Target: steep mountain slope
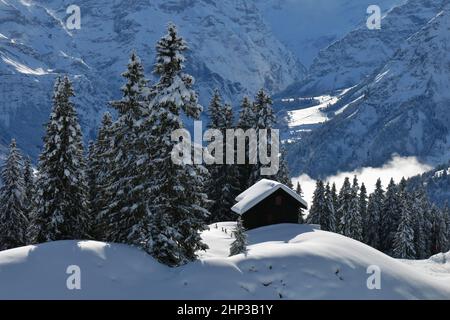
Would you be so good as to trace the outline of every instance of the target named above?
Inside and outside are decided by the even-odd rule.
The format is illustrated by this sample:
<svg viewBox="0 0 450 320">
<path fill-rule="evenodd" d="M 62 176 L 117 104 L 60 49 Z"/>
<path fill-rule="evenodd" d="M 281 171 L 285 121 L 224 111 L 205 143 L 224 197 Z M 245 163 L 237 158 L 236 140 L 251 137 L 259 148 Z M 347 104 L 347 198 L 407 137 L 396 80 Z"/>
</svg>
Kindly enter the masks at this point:
<svg viewBox="0 0 450 320">
<path fill-rule="evenodd" d="M 450 286 L 444 274 L 431 276 L 424 271 L 392 258 L 364 244 L 337 234 L 316 230 L 307 225 L 284 224 L 270 226 L 249 231 L 249 253 L 228 257 L 230 244 L 233 240 L 230 235 L 236 223 L 220 223 L 201 235 L 210 248 L 197 261 L 178 268 L 169 268 L 160 264 L 143 252 L 129 246 L 89 241 L 62 241 L 14 249 L 0 252 L 0 299 L 235 299 L 239 300 L 252 299 L 448 299 L 450 295 Z M 381 290 L 370 290 L 367 285 L 368 279 L 377 267 L 381 269 Z M 72 284 L 74 270 L 80 270 L 80 290 L 68 290 L 67 283 Z"/>
<path fill-rule="evenodd" d="M 305 65 L 310 66 L 320 50 L 327 47 L 337 40 L 343 37 L 367 19 L 367 8 L 375 3 L 371 0 L 259 0 L 258 5 L 262 10 L 264 16 L 271 27 L 275 36 L 285 44 Z M 375 2 L 385 13 L 395 5 L 403 3 L 406 0 L 379 0 Z"/>
<path fill-rule="evenodd" d="M 135 49 L 141 57 L 149 75 L 154 61 L 154 44 L 165 32 L 165 26 L 170 21 L 176 22 L 191 48 L 188 59 L 189 71 L 197 78 L 197 88 L 203 103 L 209 100 L 210 91 L 217 86 L 228 100 L 238 101 L 244 93 L 254 93 L 260 86 L 272 91 L 279 91 L 304 75 L 304 68 L 290 52 L 274 37 L 255 4 L 255 0 L 210 1 L 206 0 L 158 1 L 137 0 L 133 1 L 76 1 L 81 10 L 81 30 L 68 30 L 66 26 L 67 8 L 74 2 L 67 0 L 0 0 L 0 7 L 0 99 L 0 144 L 5 145 L 11 137 L 17 137 L 20 148 L 35 157 L 41 143 L 42 125 L 47 119 L 51 103 L 52 86 L 56 74 L 67 73 L 75 80 L 76 100 L 84 131 L 88 135 L 92 136 L 101 111 L 106 109 L 107 101 L 119 96 L 122 83 L 120 73 L 124 70 L 131 50 Z"/>
<path fill-rule="evenodd" d="M 407 180 L 409 189 L 416 190 L 419 188 L 424 188 L 431 202 L 442 208 L 447 204 L 450 204 L 450 163 L 446 163 L 448 164 L 440 165 L 433 169 L 420 175 L 414 176 Z"/>
<path fill-rule="evenodd" d="M 37 5 L 29 6 L 25 2 L 13 1 L 0 1 L 0 8 L 0 144 L 2 149 L 7 144 L 11 137 L 17 138 L 18 145 L 28 153 L 35 156 L 40 148 L 43 125 L 48 119 L 54 79 L 57 73 L 67 73 L 71 75 L 78 93 L 83 92 L 77 96 L 76 100 L 82 123 L 84 128 L 89 129 L 95 125 L 99 110 L 103 109 L 108 98 L 103 88 L 107 88 L 107 82 L 95 75 L 95 70 L 84 62 L 71 38 L 71 34 L 56 20 L 48 10 Z"/>
<path fill-rule="evenodd" d="M 441 13 L 430 21 L 424 28 L 410 38 L 383 68 L 370 77 L 366 84 L 348 93 L 347 100 L 354 101 L 340 108 L 340 113 L 291 149 L 290 158 L 297 172 L 304 171 L 315 176 L 331 174 L 339 170 L 349 170 L 363 166 L 381 166 L 396 153 L 402 156 L 417 156 L 424 160 L 434 162 L 443 162 L 442 158 L 447 158 L 450 148 L 449 132 L 450 126 L 450 115 L 447 110 L 450 103 L 450 4 Z"/>
<path fill-rule="evenodd" d="M 401 44 L 412 35 L 418 31 L 432 18 L 440 11 L 447 0 L 409 0 L 404 4 L 398 5 L 391 10 L 383 17 L 380 30 L 368 30 L 365 21 L 355 30 L 349 32 L 346 36 L 320 51 L 310 68 L 307 78 L 289 87 L 282 95 L 287 96 L 298 96 L 302 94 L 321 94 L 339 89 L 349 88 L 359 83 L 388 61 L 398 49 Z"/>
</svg>

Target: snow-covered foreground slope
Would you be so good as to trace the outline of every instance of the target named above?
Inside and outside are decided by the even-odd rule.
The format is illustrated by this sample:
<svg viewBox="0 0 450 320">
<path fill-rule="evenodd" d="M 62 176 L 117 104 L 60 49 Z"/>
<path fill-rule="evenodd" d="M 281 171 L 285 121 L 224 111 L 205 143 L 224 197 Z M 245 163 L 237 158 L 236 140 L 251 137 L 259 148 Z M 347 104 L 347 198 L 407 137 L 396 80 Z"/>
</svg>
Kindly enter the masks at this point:
<svg viewBox="0 0 450 320">
<path fill-rule="evenodd" d="M 441 253 L 434 256 L 427 260 L 421 260 L 417 261 L 413 260 L 403 260 L 404 263 L 408 264 L 417 269 L 421 271 L 448 283 L 450 283 L 450 252 L 446 253 Z"/>
<path fill-rule="evenodd" d="M 235 223 L 222 223 L 203 233 L 203 238 L 210 246 L 210 250 L 201 254 L 200 260 L 180 268 L 171 269 L 161 265 L 139 250 L 122 245 L 112 245 L 96 242 L 63 241 L 0 252 L 0 299 L 20 298 L 101 299 L 105 298 L 120 299 L 341 299 L 450 299 L 450 285 L 401 262 L 391 258 L 365 245 L 342 236 L 317 230 L 305 225 L 276 225 L 249 231 L 250 250 L 248 256 L 227 257 L 229 244 L 233 240 L 229 237 Z M 66 272 L 69 265 L 78 265 L 81 271 L 81 290 L 67 290 L 66 281 L 69 276 Z M 375 265 L 381 269 L 381 290 L 368 290 L 367 285 L 367 267 Z"/>
</svg>

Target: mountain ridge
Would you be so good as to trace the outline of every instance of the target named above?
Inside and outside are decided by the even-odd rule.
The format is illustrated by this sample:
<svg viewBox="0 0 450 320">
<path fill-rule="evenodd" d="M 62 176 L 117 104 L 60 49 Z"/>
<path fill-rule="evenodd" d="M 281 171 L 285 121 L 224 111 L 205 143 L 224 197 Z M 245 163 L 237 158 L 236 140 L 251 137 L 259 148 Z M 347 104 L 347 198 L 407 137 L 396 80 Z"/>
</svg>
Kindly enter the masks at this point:
<svg viewBox="0 0 450 320">
<path fill-rule="evenodd" d="M 428 163 L 441 163 L 449 154 L 449 119 L 446 109 L 450 101 L 450 87 L 448 66 L 450 62 L 450 55 L 448 54 L 450 22 L 448 18 L 449 5 L 421 30 L 409 38 L 389 61 L 356 90 L 349 92 L 346 98 L 352 102 L 343 107 L 338 115 L 313 132 L 291 149 L 290 160 L 297 162 L 294 166 L 298 173 L 302 171 L 317 176 L 335 173 L 336 168 L 345 171 L 366 166 L 381 166 L 395 154 L 402 156 L 416 156 Z"/>
</svg>

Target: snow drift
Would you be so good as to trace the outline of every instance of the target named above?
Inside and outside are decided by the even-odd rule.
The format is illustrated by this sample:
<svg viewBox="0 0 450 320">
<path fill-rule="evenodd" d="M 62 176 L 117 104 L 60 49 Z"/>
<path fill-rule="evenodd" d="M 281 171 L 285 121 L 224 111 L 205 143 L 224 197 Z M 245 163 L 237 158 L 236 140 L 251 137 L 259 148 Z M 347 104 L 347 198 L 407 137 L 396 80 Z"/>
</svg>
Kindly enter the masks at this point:
<svg viewBox="0 0 450 320">
<path fill-rule="evenodd" d="M 391 258 L 368 246 L 340 235 L 317 230 L 310 226 L 289 224 L 270 226 L 249 231 L 249 252 L 247 256 L 241 255 L 228 258 L 229 246 L 233 240 L 230 236 L 235 223 L 219 223 L 201 235 L 211 248 L 202 253 L 198 261 L 179 268 L 171 269 L 160 264 L 140 250 L 123 245 L 86 241 L 63 241 L 21 248 L 0 252 L 0 299 L 221 299 L 450 299 L 450 285 L 431 275 L 405 263 Z M 65 272 L 70 265 L 79 266 L 81 273 L 81 290 L 67 290 L 66 282 L 69 275 Z M 377 265 L 381 270 L 381 290 L 368 290 L 367 285 L 367 267 Z"/>
</svg>

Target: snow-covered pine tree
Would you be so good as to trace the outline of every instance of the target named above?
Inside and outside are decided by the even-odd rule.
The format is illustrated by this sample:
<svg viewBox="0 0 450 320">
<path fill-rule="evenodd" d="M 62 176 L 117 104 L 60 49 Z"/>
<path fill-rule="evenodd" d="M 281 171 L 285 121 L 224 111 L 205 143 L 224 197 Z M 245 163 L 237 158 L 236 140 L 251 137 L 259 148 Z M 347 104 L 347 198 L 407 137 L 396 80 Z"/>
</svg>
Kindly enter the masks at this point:
<svg viewBox="0 0 450 320">
<path fill-rule="evenodd" d="M 411 209 L 410 204 L 406 190 L 401 190 L 398 197 L 400 202 L 400 222 L 396 233 L 394 237 L 393 248 L 392 253 L 395 258 L 406 259 L 414 259 L 416 255 L 414 240 L 414 235 L 413 222 L 411 216 Z"/>
<path fill-rule="evenodd" d="M 439 221 L 437 237 L 437 246 L 440 251 L 440 252 L 445 253 L 449 251 L 450 250 L 448 234 L 448 227 L 447 220 L 445 216 L 443 211 L 440 211 Z"/>
<path fill-rule="evenodd" d="M 241 106 L 240 112 L 239 113 L 238 128 L 243 129 L 244 131 L 251 128 L 255 128 L 256 120 L 256 116 L 252 101 L 248 98 L 250 97 L 245 96 L 242 101 Z"/>
<path fill-rule="evenodd" d="M 444 206 L 443 211 L 444 219 L 446 223 L 447 233 L 447 251 L 449 251 L 450 249 L 450 210 L 448 202 L 446 202 Z"/>
<path fill-rule="evenodd" d="M 336 184 L 333 182 L 331 186 L 331 197 L 335 213 L 335 217 L 336 223 L 335 228 L 335 232 L 337 232 L 337 223 L 338 225 L 337 216 L 337 211 L 339 207 L 339 199 L 338 197 Z"/>
<path fill-rule="evenodd" d="M 97 187 L 95 182 L 96 180 L 96 172 L 92 170 L 93 166 L 93 161 L 95 153 L 95 144 L 91 139 L 88 144 L 88 149 L 86 165 L 86 177 L 88 188 L 88 196 L 89 204 L 91 204 L 93 199 L 97 193 Z"/>
<path fill-rule="evenodd" d="M 209 210 L 211 214 L 209 218 L 210 223 L 225 221 L 232 221 L 236 220 L 236 216 L 231 210 L 237 196 L 240 192 L 239 181 L 239 168 L 235 165 L 217 164 L 209 165 L 208 168 L 210 175 L 210 181 L 208 191 L 208 197 L 213 203 Z M 232 130 L 234 121 L 232 107 L 227 104 L 222 104 L 222 100 L 218 90 L 216 90 L 209 105 L 209 110 L 210 122 L 207 128 L 219 130 L 225 138 L 227 128 Z M 226 145 L 224 145 L 223 152 L 224 156 L 226 153 Z"/>
<path fill-rule="evenodd" d="M 86 165 L 86 178 L 88 189 L 87 195 L 87 199 L 89 204 L 89 211 L 91 224 L 90 225 L 89 232 L 92 237 L 97 240 L 103 240 L 100 236 L 96 234 L 97 225 L 96 224 L 96 214 L 92 205 L 96 199 L 99 193 L 99 190 L 96 182 L 97 180 L 97 173 L 94 169 L 95 148 L 95 144 L 93 141 L 89 141 L 88 147 L 88 151 Z"/>
<path fill-rule="evenodd" d="M 253 104 L 248 97 L 244 97 L 242 102 L 238 120 L 237 129 L 242 129 L 244 132 L 256 126 L 256 116 L 254 111 Z M 245 159 L 246 163 L 238 165 L 239 171 L 239 178 L 240 190 L 242 191 L 250 187 L 249 182 L 251 173 L 253 170 L 254 165 L 249 163 L 249 146 L 250 145 L 246 144 L 245 149 Z"/>
<path fill-rule="evenodd" d="M 432 255 L 439 253 L 446 252 L 448 251 L 447 242 L 448 244 L 447 233 L 447 228 L 446 221 L 443 214 L 441 210 L 434 205 L 431 210 L 433 219 L 433 227 L 431 237 L 432 235 Z"/>
<path fill-rule="evenodd" d="M 168 33 L 157 43 L 157 60 L 154 73 L 159 76 L 159 80 L 152 90 L 153 96 L 149 105 L 151 112 L 150 118 L 154 129 L 151 134 L 152 141 L 148 145 L 149 153 L 152 157 L 153 173 L 148 208 L 154 217 L 151 222 L 152 248 L 152 255 L 161 262 L 171 266 L 175 266 L 195 259 L 197 250 L 204 250 L 208 247 L 201 240 L 199 232 L 207 228 L 205 222 L 209 215 L 207 208 L 209 202 L 205 191 L 208 173 L 204 166 L 185 163 L 180 165 L 172 162 L 171 155 L 176 143 L 171 138 L 172 133 L 176 130 L 184 128 L 180 114 L 182 110 L 188 118 L 198 119 L 202 111 L 202 107 L 197 103 L 197 95 L 192 89 L 194 81 L 192 77 L 183 72 L 185 58 L 183 54 L 187 47 L 185 41 L 179 36 L 175 26 L 171 23 L 168 28 Z"/>
<path fill-rule="evenodd" d="M 224 194 L 226 194 L 227 203 L 223 205 L 232 207 L 234 205 L 236 196 L 241 192 L 240 181 L 240 176 L 239 165 L 228 165 L 226 169 L 224 183 L 223 186 L 224 190 Z M 233 107 L 229 104 L 227 102 L 224 106 L 225 124 L 225 129 L 230 129 L 234 128 L 234 124 L 235 120 L 233 111 Z M 234 214 L 231 215 L 234 221 L 236 218 Z M 226 136 L 224 133 L 224 137 Z"/>
<path fill-rule="evenodd" d="M 225 123 L 224 106 L 222 102 L 222 98 L 218 89 L 215 89 L 209 105 L 208 107 L 208 111 L 209 121 L 208 128 L 213 129 L 219 129 L 224 127 Z"/>
<path fill-rule="evenodd" d="M 266 129 L 271 130 L 276 123 L 276 118 L 272 108 L 273 102 L 271 98 L 268 94 L 264 89 L 260 89 L 255 96 L 255 100 L 253 106 L 254 111 L 256 118 L 256 129 Z"/>
<path fill-rule="evenodd" d="M 207 168 L 210 174 L 210 186 L 207 191 L 208 197 L 213 203 L 209 209 L 210 213 L 211 213 L 208 220 L 210 223 L 214 223 L 228 220 L 230 214 L 230 210 L 222 205 L 222 184 L 217 182 L 223 180 L 223 174 L 226 169 L 226 163 L 221 164 L 214 164 L 207 166 Z M 219 90 L 215 89 L 208 108 L 209 122 L 208 129 L 215 129 L 220 131 L 224 135 L 223 129 L 226 129 L 225 121 L 224 108 Z"/>
<path fill-rule="evenodd" d="M 111 148 L 112 140 L 112 126 L 113 122 L 110 113 L 106 112 L 103 116 L 101 124 L 97 135 L 97 139 L 94 145 L 90 150 L 89 155 L 89 162 L 87 168 L 87 174 L 89 182 L 89 186 L 91 215 L 94 219 L 93 226 L 93 235 L 97 240 L 104 241 L 108 241 L 107 236 L 110 233 L 108 220 L 105 214 L 109 210 L 105 210 L 111 198 L 108 192 L 108 184 L 111 180 L 109 175 L 112 170 Z"/>
<path fill-rule="evenodd" d="M 239 217 L 237 221 L 236 228 L 234 232 L 233 231 L 233 235 L 235 239 L 231 245 L 230 250 L 230 256 L 232 256 L 240 254 L 247 254 L 247 244 L 248 246 L 247 238 L 241 217 Z"/>
<path fill-rule="evenodd" d="M 300 224 L 304 224 L 305 222 L 305 215 L 304 210 L 301 206 L 299 209 L 299 222 Z M 301 182 L 297 182 L 296 189 L 297 194 L 299 194 L 302 198 L 303 196 L 303 192 L 300 183 Z"/>
<path fill-rule="evenodd" d="M 334 232 L 336 231 L 336 214 L 335 203 L 334 199 L 336 198 L 335 189 L 333 195 L 333 189 L 331 188 L 329 183 L 327 183 L 325 190 L 325 196 L 327 207 L 326 216 L 325 214 L 326 219 L 323 223 L 325 227 L 323 230 Z"/>
<path fill-rule="evenodd" d="M 396 185 L 393 179 L 391 179 L 386 191 L 385 196 L 381 221 L 381 245 L 380 250 L 388 254 L 392 255 L 394 237 L 398 231 L 399 221 L 402 209 L 400 207 L 402 203 L 399 198 L 400 193 L 405 190 L 400 190 L 400 187 Z M 407 204 L 406 200 L 403 204 Z"/>
<path fill-rule="evenodd" d="M 429 235 L 425 233 L 426 223 L 425 219 L 424 214 L 430 207 L 426 193 L 423 187 L 419 187 L 413 194 L 411 206 L 411 211 L 413 216 L 414 241 L 416 254 L 416 258 L 421 259 L 425 259 L 429 257 L 429 254 L 427 246 L 427 239 Z"/>
<path fill-rule="evenodd" d="M 365 236 L 364 242 L 374 248 L 379 249 L 381 242 L 380 230 L 382 213 L 384 200 L 384 191 L 382 187 L 381 179 L 378 179 L 376 185 L 375 190 L 369 197 L 367 213 L 367 223 L 364 227 L 364 231 L 363 233 Z"/>
<path fill-rule="evenodd" d="M 30 158 L 26 157 L 24 161 L 23 176 L 25 193 L 24 194 L 24 206 L 25 214 L 28 220 L 31 221 L 31 214 L 33 210 L 34 203 L 33 200 L 35 193 L 35 187 L 34 174 Z"/>
<path fill-rule="evenodd" d="M 10 143 L 9 153 L 3 165 L 1 175 L 3 184 L 0 190 L 0 251 L 23 246 L 27 244 L 26 236 L 28 225 L 28 220 L 26 215 L 24 203 L 25 197 L 25 193 L 24 182 L 21 167 L 21 156 L 17 147 L 14 139 Z"/>
<path fill-rule="evenodd" d="M 365 225 L 367 224 L 367 210 L 368 200 L 367 191 L 366 187 L 364 183 L 362 183 L 360 188 L 359 199 L 359 210 L 362 221 L 363 230 L 363 234 L 362 238 L 364 241 L 365 237 L 364 233 L 365 229 Z"/>
<path fill-rule="evenodd" d="M 336 232 L 341 233 L 343 233 L 343 229 L 342 220 L 343 216 L 350 210 L 352 202 L 352 188 L 350 182 L 350 178 L 346 177 L 339 193 L 338 200 L 338 208 L 336 211 L 336 221 L 337 223 L 336 228 Z"/>
<path fill-rule="evenodd" d="M 424 236 L 425 248 L 426 248 L 423 254 L 426 258 L 428 258 L 434 254 L 434 239 L 433 235 L 434 229 L 433 231 L 434 221 L 434 215 L 433 211 L 435 210 L 434 206 L 431 205 L 425 209 L 423 213 L 423 222 L 422 226 L 425 237 Z"/>
<path fill-rule="evenodd" d="M 85 175 L 85 165 L 83 155 L 82 135 L 75 109 L 70 99 L 74 96 L 72 85 L 68 77 L 56 81 L 55 91 L 53 99 L 53 107 L 46 130 L 43 150 L 39 158 L 38 177 L 36 183 L 36 192 L 35 209 L 32 214 L 32 223 L 30 231 L 32 242 L 37 243 L 59 240 L 88 238 L 89 214 L 87 200 L 87 185 Z"/>
<path fill-rule="evenodd" d="M 341 219 L 341 230 L 342 234 L 346 236 L 354 239 L 359 241 L 363 241 L 363 229 L 362 218 L 360 210 L 360 204 L 358 195 L 359 191 L 359 185 L 357 177 L 355 175 L 351 189 L 349 202 L 348 209 L 343 211 Z"/>
<path fill-rule="evenodd" d="M 325 215 L 326 215 L 328 210 L 325 195 L 325 189 L 324 182 L 319 179 L 316 183 L 316 187 L 314 193 L 311 207 L 307 219 L 307 223 L 312 224 L 316 224 L 321 225 L 325 219 Z M 324 227 L 321 228 L 325 231 Z"/>
<path fill-rule="evenodd" d="M 255 115 L 255 127 L 259 142 L 259 134 L 260 130 L 266 129 L 268 130 L 267 143 L 268 145 L 267 150 L 272 153 L 271 146 L 271 131 L 274 127 L 276 123 L 276 118 L 272 107 L 273 103 L 271 97 L 261 88 L 256 95 L 255 100 L 253 104 L 253 111 Z M 250 176 L 248 185 L 252 185 L 257 182 L 262 178 L 260 172 L 262 165 L 259 161 L 256 165 L 252 166 L 252 170 Z"/>
<path fill-rule="evenodd" d="M 126 71 L 122 74 L 126 82 L 122 89 L 122 99 L 109 104 L 118 111 L 118 119 L 112 126 L 110 134 L 112 138 L 111 147 L 105 156 L 110 162 L 109 180 L 104 184 L 107 186 L 106 193 L 109 197 L 106 207 L 101 212 L 106 224 L 106 240 L 110 242 L 122 243 L 136 246 L 147 250 L 148 231 L 147 226 L 148 220 L 146 202 L 145 186 L 151 178 L 144 175 L 142 162 L 139 161 L 145 149 L 141 140 L 141 124 L 145 116 L 148 116 L 146 105 L 147 81 L 144 75 L 144 69 L 138 56 L 132 51 Z M 98 207 L 99 203 L 94 205 Z"/>
<path fill-rule="evenodd" d="M 286 160 L 287 158 L 287 154 L 286 150 L 284 146 L 282 146 L 280 152 L 281 150 L 279 157 L 279 169 L 277 173 L 273 178 L 274 180 L 279 182 L 287 186 L 292 189 L 293 188 L 292 179 L 291 181 L 288 165 Z"/>
</svg>

